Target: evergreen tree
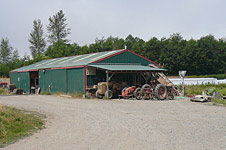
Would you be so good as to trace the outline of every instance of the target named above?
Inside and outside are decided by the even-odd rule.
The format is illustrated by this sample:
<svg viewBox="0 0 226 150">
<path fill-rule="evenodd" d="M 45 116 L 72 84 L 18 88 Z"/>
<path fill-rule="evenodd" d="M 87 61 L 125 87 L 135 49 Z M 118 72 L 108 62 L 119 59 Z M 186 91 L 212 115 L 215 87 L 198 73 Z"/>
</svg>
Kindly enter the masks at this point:
<svg viewBox="0 0 226 150">
<path fill-rule="evenodd" d="M 44 54 L 45 50 L 46 43 L 45 41 L 43 27 L 40 20 L 38 19 L 39 20 L 34 20 L 33 23 L 33 29 L 30 34 L 29 36 L 29 40 L 28 41 L 30 42 L 31 46 L 29 47 L 31 51 L 32 57 L 34 58 L 38 56 L 39 55 Z"/>
<path fill-rule="evenodd" d="M 62 10 L 60 10 L 60 11 L 56 13 L 56 14 L 49 18 L 49 26 L 48 24 L 47 29 L 49 34 L 48 37 L 48 41 L 52 44 L 56 43 L 58 41 L 68 42 L 68 39 L 65 38 L 70 34 L 70 28 L 67 28 L 67 25 L 66 20 L 67 20 Z"/>
<path fill-rule="evenodd" d="M 17 49 L 15 49 L 12 54 L 12 61 L 14 62 L 18 60 L 19 60 L 19 53 Z"/>
<path fill-rule="evenodd" d="M 4 38 L 6 39 L 2 38 L 0 46 L 0 63 L 5 64 L 6 64 L 11 61 L 11 57 L 13 48 L 9 45 L 9 40 L 6 38 Z"/>
</svg>

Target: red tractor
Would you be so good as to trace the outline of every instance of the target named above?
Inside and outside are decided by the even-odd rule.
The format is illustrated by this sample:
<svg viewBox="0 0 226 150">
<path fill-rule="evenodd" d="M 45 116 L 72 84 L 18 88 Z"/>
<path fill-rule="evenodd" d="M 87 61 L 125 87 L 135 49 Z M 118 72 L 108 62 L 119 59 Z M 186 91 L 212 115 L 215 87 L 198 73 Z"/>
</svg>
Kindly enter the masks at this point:
<svg viewBox="0 0 226 150">
<path fill-rule="evenodd" d="M 173 84 L 164 74 L 160 73 L 154 73 L 150 75 L 150 84 L 145 84 L 140 88 L 141 87 L 136 88 L 136 86 L 127 87 L 122 90 L 122 97 L 126 99 L 131 98 L 129 97 L 134 97 L 138 100 L 144 99 L 147 100 L 153 99 L 155 98 L 159 100 L 170 99 L 174 99 L 174 96 L 179 94 L 178 90 Z"/>
</svg>

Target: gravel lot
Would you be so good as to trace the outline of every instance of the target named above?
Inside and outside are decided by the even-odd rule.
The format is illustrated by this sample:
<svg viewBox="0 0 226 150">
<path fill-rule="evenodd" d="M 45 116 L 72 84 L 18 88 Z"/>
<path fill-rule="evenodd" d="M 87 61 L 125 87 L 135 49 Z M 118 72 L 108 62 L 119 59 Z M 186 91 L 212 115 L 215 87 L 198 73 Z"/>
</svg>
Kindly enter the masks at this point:
<svg viewBox="0 0 226 150">
<path fill-rule="evenodd" d="M 120 100 L 86 100 L 72 99 L 49 96 L 31 96 L 0 96 L 0 104 L 14 107 L 25 110 L 36 111 L 47 115 L 47 121 L 46 128 L 35 134 L 6 147 L 7 150 L 27 150 L 45 150 L 49 149 L 54 150 L 61 150 L 65 149 L 70 150 L 85 150 L 89 149 L 98 150 L 140 150 L 163 149 L 165 150 L 176 149 L 180 150 L 185 149 L 191 150 L 214 149 L 226 149 L 226 108 L 202 103 L 193 103 L 187 100 L 155 101 Z"/>
</svg>

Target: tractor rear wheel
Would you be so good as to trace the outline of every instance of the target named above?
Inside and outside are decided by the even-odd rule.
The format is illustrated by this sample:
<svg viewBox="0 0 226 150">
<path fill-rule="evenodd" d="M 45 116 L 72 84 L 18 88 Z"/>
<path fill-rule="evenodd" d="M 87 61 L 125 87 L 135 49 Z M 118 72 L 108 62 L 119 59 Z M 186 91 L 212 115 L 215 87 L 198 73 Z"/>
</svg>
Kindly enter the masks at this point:
<svg viewBox="0 0 226 150">
<path fill-rule="evenodd" d="M 167 95 L 167 90 L 166 86 L 162 84 L 158 84 L 155 88 L 155 96 L 158 100 L 162 100 L 166 99 Z"/>
</svg>

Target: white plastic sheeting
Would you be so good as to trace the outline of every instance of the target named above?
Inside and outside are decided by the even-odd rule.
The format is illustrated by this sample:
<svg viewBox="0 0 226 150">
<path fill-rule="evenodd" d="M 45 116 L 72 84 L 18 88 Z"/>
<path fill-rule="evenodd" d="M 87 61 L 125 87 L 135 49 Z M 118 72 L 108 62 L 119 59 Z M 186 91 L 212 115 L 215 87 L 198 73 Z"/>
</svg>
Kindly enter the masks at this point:
<svg viewBox="0 0 226 150">
<path fill-rule="evenodd" d="M 194 85 L 209 84 L 222 84 L 222 83 L 226 84 L 226 79 L 222 80 L 218 80 L 215 78 L 184 78 L 184 84 L 187 85 Z M 180 85 L 182 83 L 182 79 L 180 78 L 169 78 L 173 83 L 175 85 Z"/>
</svg>

